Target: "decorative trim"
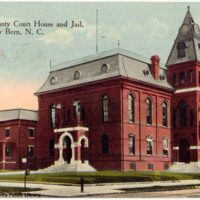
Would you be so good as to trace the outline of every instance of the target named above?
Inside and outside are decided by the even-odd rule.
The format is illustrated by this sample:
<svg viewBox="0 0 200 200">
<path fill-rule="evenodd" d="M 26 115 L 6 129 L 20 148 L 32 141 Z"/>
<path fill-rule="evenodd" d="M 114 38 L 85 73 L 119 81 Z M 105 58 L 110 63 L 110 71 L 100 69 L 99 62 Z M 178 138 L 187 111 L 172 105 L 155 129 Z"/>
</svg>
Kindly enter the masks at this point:
<svg viewBox="0 0 200 200">
<path fill-rule="evenodd" d="M 179 150 L 179 148 L 180 147 L 177 146 L 173 147 L 173 150 Z"/>
<path fill-rule="evenodd" d="M 89 131 L 89 128 L 85 127 L 81 127 L 80 126 L 76 127 L 64 128 L 57 129 L 54 129 L 54 131 L 55 133 L 60 132 L 76 131 L 80 130 L 85 131 Z"/>
<path fill-rule="evenodd" d="M 192 87 L 190 88 L 178 89 L 174 92 L 177 93 L 189 92 L 194 91 L 200 91 L 200 87 Z"/>
<path fill-rule="evenodd" d="M 200 145 L 196 146 L 190 146 L 190 149 L 196 150 L 194 149 L 200 149 Z"/>
</svg>

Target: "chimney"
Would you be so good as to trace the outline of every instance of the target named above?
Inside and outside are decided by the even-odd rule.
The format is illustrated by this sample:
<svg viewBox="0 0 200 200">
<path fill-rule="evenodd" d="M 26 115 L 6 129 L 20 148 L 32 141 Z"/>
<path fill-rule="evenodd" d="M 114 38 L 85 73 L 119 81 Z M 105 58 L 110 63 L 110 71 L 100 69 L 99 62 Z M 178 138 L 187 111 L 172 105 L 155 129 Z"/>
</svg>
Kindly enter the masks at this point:
<svg viewBox="0 0 200 200">
<path fill-rule="evenodd" d="M 152 67 L 152 73 L 154 76 L 155 80 L 159 80 L 159 65 L 160 59 L 158 55 L 155 55 L 151 57 Z"/>
</svg>

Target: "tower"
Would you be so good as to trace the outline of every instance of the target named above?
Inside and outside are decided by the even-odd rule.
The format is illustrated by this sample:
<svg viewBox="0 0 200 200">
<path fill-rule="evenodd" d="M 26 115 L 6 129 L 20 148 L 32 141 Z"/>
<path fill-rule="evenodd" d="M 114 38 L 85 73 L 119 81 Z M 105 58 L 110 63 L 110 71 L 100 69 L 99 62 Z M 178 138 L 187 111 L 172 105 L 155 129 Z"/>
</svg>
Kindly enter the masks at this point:
<svg viewBox="0 0 200 200">
<path fill-rule="evenodd" d="M 179 31 L 166 64 L 169 74 L 169 79 L 171 84 L 175 90 L 172 99 L 171 111 L 172 115 L 172 147 L 173 145 L 172 153 L 174 162 L 182 162 L 186 163 L 197 162 L 200 160 L 200 145 L 199 122 L 200 118 L 199 114 L 200 106 L 200 39 L 199 26 L 195 22 L 191 14 L 189 6 L 188 5 L 188 10 L 182 24 L 179 29 Z"/>
</svg>

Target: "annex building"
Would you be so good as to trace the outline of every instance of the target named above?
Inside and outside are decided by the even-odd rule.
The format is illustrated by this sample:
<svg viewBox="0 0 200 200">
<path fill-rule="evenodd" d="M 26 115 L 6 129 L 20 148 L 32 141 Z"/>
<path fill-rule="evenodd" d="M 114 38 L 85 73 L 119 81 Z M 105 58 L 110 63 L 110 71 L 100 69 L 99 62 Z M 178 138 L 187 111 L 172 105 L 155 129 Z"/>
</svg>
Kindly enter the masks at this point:
<svg viewBox="0 0 200 200">
<path fill-rule="evenodd" d="M 200 157 L 200 132 L 199 128 L 200 112 L 200 39 L 199 26 L 195 23 L 188 7 L 187 12 L 174 43 L 165 66 L 160 66 L 160 59 L 157 54 L 148 59 L 122 49 L 116 49 L 53 66 L 46 81 L 35 94 L 38 98 L 39 110 L 35 111 L 19 109 L 0 111 L 0 168 L 5 169 L 41 169 L 52 171 L 117 170 L 125 171 L 132 170 L 166 170 L 187 163 L 194 164 L 197 168 Z"/>
</svg>

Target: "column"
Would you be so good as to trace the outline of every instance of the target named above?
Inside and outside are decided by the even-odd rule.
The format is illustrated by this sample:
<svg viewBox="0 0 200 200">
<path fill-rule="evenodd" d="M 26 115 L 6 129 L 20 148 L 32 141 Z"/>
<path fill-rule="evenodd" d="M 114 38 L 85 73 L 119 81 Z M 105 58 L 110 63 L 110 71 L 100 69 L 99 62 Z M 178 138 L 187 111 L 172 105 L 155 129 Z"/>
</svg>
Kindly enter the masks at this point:
<svg viewBox="0 0 200 200">
<path fill-rule="evenodd" d="M 60 163 L 64 163 L 63 154 L 63 147 L 59 147 L 58 150 L 59 148 L 59 157 L 58 162 Z"/>
</svg>

